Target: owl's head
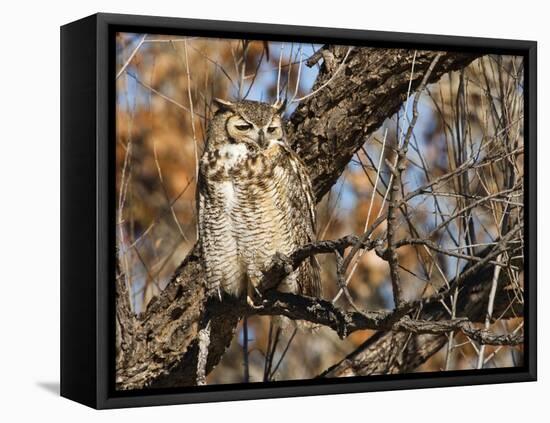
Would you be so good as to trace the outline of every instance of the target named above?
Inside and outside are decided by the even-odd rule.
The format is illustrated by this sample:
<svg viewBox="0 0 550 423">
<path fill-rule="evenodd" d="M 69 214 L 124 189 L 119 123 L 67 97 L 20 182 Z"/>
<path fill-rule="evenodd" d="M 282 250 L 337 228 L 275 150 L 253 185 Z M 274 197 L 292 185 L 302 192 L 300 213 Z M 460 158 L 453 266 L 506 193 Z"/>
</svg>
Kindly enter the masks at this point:
<svg viewBox="0 0 550 423">
<path fill-rule="evenodd" d="M 237 143 L 242 143 L 253 149 L 264 149 L 269 147 L 272 142 L 282 142 L 284 137 L 283 125 L 281 113 L 284 109 L 285 103 L 276 106 L 265 103 L 245 100 L 233 103 L 225 100 L 216 99 L 220 112 L 226 116 L 225 125 L 225 129 L 230 142 Z"/>
</svg>

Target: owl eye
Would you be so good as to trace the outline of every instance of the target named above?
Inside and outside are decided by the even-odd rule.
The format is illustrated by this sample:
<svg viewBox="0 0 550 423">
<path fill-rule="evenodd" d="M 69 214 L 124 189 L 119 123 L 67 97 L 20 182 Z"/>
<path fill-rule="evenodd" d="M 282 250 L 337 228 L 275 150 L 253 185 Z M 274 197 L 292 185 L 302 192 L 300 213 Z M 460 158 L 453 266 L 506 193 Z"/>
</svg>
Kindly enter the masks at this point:
<svg viewBox="0 0 550 423">
<path fill-rule="evenodd" d="M 276 126 L 272 126 L 267 128 L 267 132 L 271 134 L 275 132 L 277 128 Z"/>
<path fill-rule="evenodd" d="M 240 131 L 246 131 L 251 129 L 252 127 L 252 125 L 250 124 L 243 124 L 241 125 L 235 125 L 235 128 Z"/>
</svg>

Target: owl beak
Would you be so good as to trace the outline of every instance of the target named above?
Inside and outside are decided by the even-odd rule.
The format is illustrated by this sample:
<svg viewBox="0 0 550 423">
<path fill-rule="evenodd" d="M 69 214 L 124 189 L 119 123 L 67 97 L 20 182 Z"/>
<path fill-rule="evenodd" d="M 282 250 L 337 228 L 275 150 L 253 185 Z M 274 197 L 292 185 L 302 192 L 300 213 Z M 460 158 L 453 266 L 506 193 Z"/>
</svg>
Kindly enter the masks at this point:
<svg viewBox="0 0 550 423">
<path fill-rule="evenodd" d="M 260 129 L 259 133 L 258 134 L 258 144 L 260 147 L 261 148 L 267 148 L 265 135 L 263 129 Z"/>
</svg>

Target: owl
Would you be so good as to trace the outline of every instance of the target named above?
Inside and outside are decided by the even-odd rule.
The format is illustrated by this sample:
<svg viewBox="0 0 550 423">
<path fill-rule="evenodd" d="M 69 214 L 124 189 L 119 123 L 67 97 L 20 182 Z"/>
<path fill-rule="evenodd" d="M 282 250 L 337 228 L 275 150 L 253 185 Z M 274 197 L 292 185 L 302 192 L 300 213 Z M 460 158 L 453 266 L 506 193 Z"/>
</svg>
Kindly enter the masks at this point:
<svg viewBox="0 0 550 423">
<path fill-rule="evenodd" d="M 261 296 L 259 284 L 275 252 L 289 254 L 304 245 L 315 240 L 315 203 L 310 179 L 303 163 L 290 147 L 286 139 L 281 114 L 282 106 L 277 107 L 265 103 L 250 101 L 229 102 L 217 100 L 219 108 L 209 123 L 205 148 L 199 163 L 197 190 L 198 220 L 198 230 L 207 283 L 210 290 L 249 300 Z M 312 256 L 278 285 L 279 291 L 316 297 L 321 297 L 319 264 Z"/>
</svg>

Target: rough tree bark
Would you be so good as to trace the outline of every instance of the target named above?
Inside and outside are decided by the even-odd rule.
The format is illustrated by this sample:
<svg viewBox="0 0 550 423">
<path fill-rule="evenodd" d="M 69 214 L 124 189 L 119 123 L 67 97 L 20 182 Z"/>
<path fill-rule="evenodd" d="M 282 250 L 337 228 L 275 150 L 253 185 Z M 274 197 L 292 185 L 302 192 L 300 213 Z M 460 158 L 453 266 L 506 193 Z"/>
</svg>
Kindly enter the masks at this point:
<svg viewBox="0 0 550 423">
<path fill-rule="evenodd" d="M 395 114 L 406 98 L 410 81 L 412 94 L 420 82 L 437 52 L 429 51 L 418 51 L 415 58 L 414 72 L 411 77 L 413 54 L 410 50 L 351 48 L 339 46 L 326 46 L 310 60 L 308 65 L 313 65 L 322 58 L 323 62 L 311 95 L 301 102 L 288 123 L 287 131 L 293 147 L 308 166 L 318 202 L 330 190 L 356 151 L 364 144 L 366 137 L 380 127 L 385 120 Z M 208 353 L 207 373 L 218 363 L 232 339 L 242 311 L 239 307 L 221 314 L 211 313 L 206 306 L 207 300 L 200 256 L 196 245 L 172 276 L 168 285 L 159 297 L 154 298 L 142 314 L 135 316 L 131 313 L 122 276 L 117 279 L 117 366 L 116 379 L 117 389 L 137 389 L 145 387 L 184 386 L 195 384 L 198 348 L 198 333 L 207 316 L 211 321 L 211 340 Z M 479 55 L 444 51 L 428 82 L 436 82 L 444 73 L 464 68 Z M 386 362 L 384 354 L 391 353 L 387 333 L 375 336 L 380 342 L 373 341 L 361 351 L 371 351 L 377 361 Z M 425 355 L 435 352 L 445 335 L 417 335 L 416 341 L 434 343 L 433 348 L 428 348 Z M 409 361 L 409 369 L 424 360 L 420 357 Z"/>
</svg>

